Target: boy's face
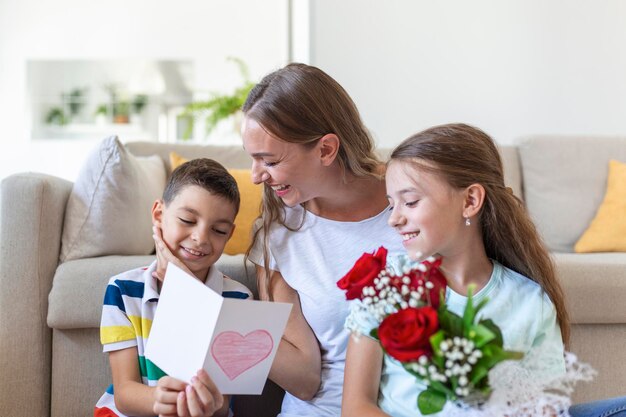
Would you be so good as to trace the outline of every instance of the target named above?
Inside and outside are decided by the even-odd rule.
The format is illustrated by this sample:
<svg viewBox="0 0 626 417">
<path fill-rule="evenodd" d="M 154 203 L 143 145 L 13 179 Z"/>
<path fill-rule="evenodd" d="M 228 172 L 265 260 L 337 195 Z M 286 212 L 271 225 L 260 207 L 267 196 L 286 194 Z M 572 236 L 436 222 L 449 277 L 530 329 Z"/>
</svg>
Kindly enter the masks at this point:
<svg viewBox="0 0 626 417">
<path fill-rule="evenodd" d="M 172 201 L 167 206 L 160 199 L 155 202 L 152 210 L 153 224 L 161 228 L 164 241 L 172 253 L 178 258 L 195 274 L 197 278 L 204 282 L 210 268 L 220 257 L 228 240 L 234 231 L 234 221 L 236 213 L 234 204 L 222 196 L 217 196 L 198 186 L 190 185 L 182 188 Z"/>
</svg>

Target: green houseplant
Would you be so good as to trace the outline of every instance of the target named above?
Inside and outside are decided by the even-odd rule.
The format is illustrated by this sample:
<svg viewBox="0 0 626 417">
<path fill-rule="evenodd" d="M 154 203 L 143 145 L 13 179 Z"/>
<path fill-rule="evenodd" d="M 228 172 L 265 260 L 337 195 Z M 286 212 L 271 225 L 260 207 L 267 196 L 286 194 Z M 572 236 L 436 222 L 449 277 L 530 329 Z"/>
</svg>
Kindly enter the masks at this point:
<svg viewBox="0 0 626 417">
<path fill-rule="evenodd" d="M 230 94 L 225 94 L 213 93 L 208 100 L 189 103 L 179 117 L 184 118 L 204 117 L 206 124 L 206 135 L 215 129 L 219 122 L 232 116 L 236 116 L 241 109 L 251 89 L 254 87 L 255 83 L 250 80 L 248 67 L 240 58 L 229 57 L 228 60 L 236 64 L 243 79 L 242 85 L 238 87 Z M 190 139 L 193 128 L 193 123 L 188 123 L 187 128 L 183 135 L 183 139 Z"/>
</svg>

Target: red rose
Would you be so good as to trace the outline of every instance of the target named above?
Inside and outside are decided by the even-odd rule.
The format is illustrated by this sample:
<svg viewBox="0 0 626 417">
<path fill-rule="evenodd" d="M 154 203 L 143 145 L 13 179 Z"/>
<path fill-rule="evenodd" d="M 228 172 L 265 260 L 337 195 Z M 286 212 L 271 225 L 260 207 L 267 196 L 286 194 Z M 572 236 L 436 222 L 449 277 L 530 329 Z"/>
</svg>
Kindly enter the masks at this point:
<svg viewBox="0 0 626 417">
<path fill-rule="evenodd" d="M 447 283 L 446 279 L 440 268 L 442 262 L 442 258 L 437 258 L 434 262 L 424 261 L 423 263 L 427 268 L 427 270 L 423 276 L 435 286 L 429 291 L 429 297 L 431 301 L 431 305 L 436 309 L 440 304 L 441 294 L 445 295 Z"/>
<path fill-rule="evenodd" d="M 387 250 L 381 246 L 375 254 L 365 253 L 358 259 L 352 269 L 343 277 L 337 282 L 337 286 L 341 289 L 346 290 L 346 299 L 349 300 L 362 297 L 362 289 L 367 286 L 374 286 L 373 282 L 380 272 L 385 268 L 386 264 Z"/>
<path fill-rule="evenodd" d="M 415 361 L 422 355 L 432 356 L 432 348 L 428 339 L 439 330 L 439 325 L 437 313 L 434 308 L 426 306 L 419 308 L 410 308 L 404 309 L 385 318 L 380 325 L 378 331 L 378 337 L 382 346 L 390 356 L 402 362 Z"/>
</svg>

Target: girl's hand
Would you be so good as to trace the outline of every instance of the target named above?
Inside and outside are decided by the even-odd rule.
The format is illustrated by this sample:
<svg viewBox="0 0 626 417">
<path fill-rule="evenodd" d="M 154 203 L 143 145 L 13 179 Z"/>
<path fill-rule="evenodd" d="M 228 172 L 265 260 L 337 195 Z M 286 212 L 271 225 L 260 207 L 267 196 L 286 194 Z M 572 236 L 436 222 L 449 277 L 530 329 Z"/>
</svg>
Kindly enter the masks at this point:
<svg viewBox="0 0 626 417">
<path fill-rule="evenodd" d="M 153 225 L 153 238 L 155 243 L 157 262 L 157 269 L 151 274 L 162 282 L 165 275 L 168 262 L 173 263 L 184 271 L 193 276 L 193 274 L 181 260 L 174 255 L 164 241 L 162 235 L 162 231 L 160 227 Z"/>
</svg>

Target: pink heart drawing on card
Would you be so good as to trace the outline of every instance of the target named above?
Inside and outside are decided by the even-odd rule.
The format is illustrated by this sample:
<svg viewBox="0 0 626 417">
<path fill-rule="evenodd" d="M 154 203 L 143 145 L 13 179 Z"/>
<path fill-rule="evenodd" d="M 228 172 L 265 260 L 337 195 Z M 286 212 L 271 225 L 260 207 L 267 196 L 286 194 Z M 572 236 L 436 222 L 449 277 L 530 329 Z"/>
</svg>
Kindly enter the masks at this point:
<svg viewBox="0 0 626 417">
<path fill-rule="evenodd" d="M 211 354 L 218 365 L 231 381 L 247 370 L 255 366 L 269 356 L 273 348 L 273 341 L 270 333 L 265 330 L 254 330 L 244 336 L 237 332 L 231 331 L 225 331 L 217 335 L 211 347 Z"/>
</svg>

